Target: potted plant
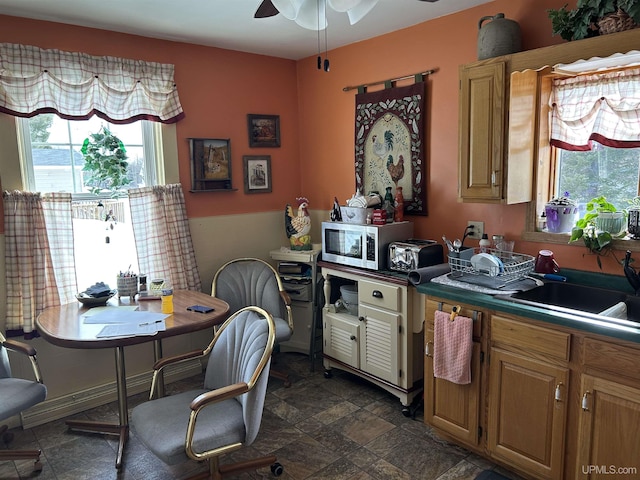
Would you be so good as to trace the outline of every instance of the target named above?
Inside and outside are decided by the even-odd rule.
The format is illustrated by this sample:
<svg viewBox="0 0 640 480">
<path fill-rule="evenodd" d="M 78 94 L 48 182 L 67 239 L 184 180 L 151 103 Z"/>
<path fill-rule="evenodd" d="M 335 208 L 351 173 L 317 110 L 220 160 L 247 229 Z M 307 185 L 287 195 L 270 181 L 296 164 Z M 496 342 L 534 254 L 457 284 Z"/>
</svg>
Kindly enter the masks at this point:
<svg viewBox="0 0 640 480">
<path fill-rule="evenodd" d="M 607 201 L 605 196 L 601 196 L 591 199 L 586 206 L 586 211 L 583 217 L 577 220 L 575 225 L 572 230 L 569 243 L 582 239 L 585 245 L 590 252 L 597 255 L 598 266 L 601 268 L 601 262 L 600 257 L 613 252 L 611 249 L 611 243 L 614 237 L 622 237 L 626 232 L 626 226 L 625 222 L 626 214 L 625 210 L 618 210 L 615 205 Z"/>
<path fill-rule="evenodd" d="M 128 167 L 126 150 L 121 140 L 103 125 L 98 132 L 90 135 L 84 141 L 81 151 L 85 160 L 83 171 L 90 173 L 85 183 L 91 193 L 98 194 L 105 191 L 111 192 L 111 196 L 116 197 L 121 193 L 123 187 L 132 183 L 128 176 Z"/>
<path fill-rule="evenodd" d="M 578 207 L 577 202 L 569 197 L 569 192 L 564 192 L 563 196 L 553 198 L 545 204 L 545 214 L 547 225 L 547 230 L 551 233 L 568 233 L 572 231 L 572 227 L 576 222 L 578 214 Z"/>
<path fill-rule="evenodd" d="M 632 199 L 628 201 L 630 205 L 627 211 L 627 231 L 629 235 L 632 239 L 640 239 L 640 196 L 637 196 Z"/>
<path fill-rule="evenodd" d="M 630 28 L 635 24 L 640 24 L 640 3 L 635 0 L 578 0 L 576 8 L 568 11 L 566 4 L 559 9 L 548 9 L 547 13 L 552 23 L 552 34 L 561 36 L 565 40 L 571 41 Z"/>
</svg>

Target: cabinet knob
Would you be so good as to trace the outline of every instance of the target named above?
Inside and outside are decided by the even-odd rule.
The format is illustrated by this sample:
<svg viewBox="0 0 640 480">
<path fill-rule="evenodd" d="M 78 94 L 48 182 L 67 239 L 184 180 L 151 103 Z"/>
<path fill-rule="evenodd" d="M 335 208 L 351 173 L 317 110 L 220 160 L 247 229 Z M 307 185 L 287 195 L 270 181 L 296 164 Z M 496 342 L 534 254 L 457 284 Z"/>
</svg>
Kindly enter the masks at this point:
<svg viewBox="0 0 640 480">
<path fill-rule="evenodd" d="M 350 336 L 350 340 L 354 341 L 356 340 L 356 336 L 352 335 Z"/>
<path fill-rule="evenodd" d="M 586 391 L 583 395 L 581 403 L 581 407 L 583 411 L 589 411 L 588 404 L 588 396 L 591 392 L 590 391 Z"/>
<path fill-rule="evenodd" d="M 382 299 L 383 297 L 383 296 L 382 292 L 378 290 L 374 290 L 372 293 L 372 296 L 375 298 Z"/>
<path fill-rule="evenodd" d="M 358 319 L 361 323 L 362 322 L 366 321 L 366 318 L 363 316 L 359 316 Z"/>
</svg>

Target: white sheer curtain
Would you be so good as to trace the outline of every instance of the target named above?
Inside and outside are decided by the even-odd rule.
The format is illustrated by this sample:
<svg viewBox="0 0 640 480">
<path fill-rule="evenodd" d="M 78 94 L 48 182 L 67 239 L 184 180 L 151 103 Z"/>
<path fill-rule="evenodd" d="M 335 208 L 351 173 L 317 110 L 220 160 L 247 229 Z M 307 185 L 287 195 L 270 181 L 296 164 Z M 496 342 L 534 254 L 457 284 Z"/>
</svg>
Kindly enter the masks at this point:
<svg viewBox="0 0 640 480">
<path fill-rule="evenodd" d="M 607 146 L 618 148 L 631 148 L 640 147 L 640 69 L 635 68 L 627 70 L 579 76 L 565 79 L 555 79 L 549 103 L 551 107 L 551 145 L 567 150 L 584 151 L 591 150 L 591 139 Z"/>
<path fill-rule="evenodd" d="M 129 195 L 132 223 L 138 256 L 140 272 L 145 273 L 152 278 L 162 278 L 170 281 L 174 289 L 201 290 L 201 282 L 196 262 L 188 221 L 182 188 L 180 183 L 160 186 L 146 187 L 129 190 Z"/>
<path fill-rule="evenodd" d="M 27 336 L 34 331 L 36 316 L 48 307 L 55 306 L 73 301 L 76 290 L 75 265 L 73 245 L 73 227 L 71 209 L 71 195 L 66 193 L 54 193 L 42 195 L 38 193 L 15 191 L 5 191 L 3 195 L 5 236 L 5 261 L 7 292 L 7 307 L 6 330 L 23 330 Z"/>
<path fill-rule="evenodd" d="M 55 113 L 63 118 L 74 120 L 90 118 L 94 114 L 114 123 L 129 123 L 139 120 L 148 120 L 166 123 L 176 122 L 184 116 L 174 79 L 174 65 L 104 56 L 93 56 L 78 52 L 67 52 L 53 49 L 47 50 L 27 45 L 0 43 L 0 111 L 16 116 L 29 116 L 42 113 Z"/>
</svg>

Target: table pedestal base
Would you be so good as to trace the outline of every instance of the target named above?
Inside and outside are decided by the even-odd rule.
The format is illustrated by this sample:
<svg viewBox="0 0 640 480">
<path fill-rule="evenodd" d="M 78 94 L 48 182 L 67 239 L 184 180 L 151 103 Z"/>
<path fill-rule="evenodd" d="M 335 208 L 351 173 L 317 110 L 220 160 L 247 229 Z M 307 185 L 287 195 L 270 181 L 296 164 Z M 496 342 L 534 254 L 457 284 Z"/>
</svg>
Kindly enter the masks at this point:
<svg viewBox="0 0 640 480">
<path fill-rule="evenodd" d="M 128 439 L 129 427 L 126 425 L 119 425 L 117 424 L 94 421 L 72 420 L 68 420 L 66 423 L 69 428 L 74 430 L 95 433 L 99 433 L 119 436 L 119 442 L 115 466 L 117 469 L 121 469 L 123 456 L 124 448 Z"/>
</svg>

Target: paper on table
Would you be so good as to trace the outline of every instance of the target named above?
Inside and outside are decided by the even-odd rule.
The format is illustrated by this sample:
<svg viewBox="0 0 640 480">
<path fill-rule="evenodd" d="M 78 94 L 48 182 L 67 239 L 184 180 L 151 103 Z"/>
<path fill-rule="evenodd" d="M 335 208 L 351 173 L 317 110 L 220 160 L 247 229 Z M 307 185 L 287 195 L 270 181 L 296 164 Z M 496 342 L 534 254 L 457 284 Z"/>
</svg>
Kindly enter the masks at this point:
<svg viewBox="0 0 640 480">
<path fill-rule="evenodd" d="M 105 306 L 95 307 L 91 308 L 82 315 L 83 320 L 85 324 L 98 323 L 123 323 L 122 318 L 117 321 L 109 321 L 108 318 L 111 318 L 111 312 L 120 312 L 121 314 L 125 312 L 132 312 L 137 310 L 138 306 Z M 100 316 L 107 311 L 108 315 L 103 318 L 105 319 L 100 319 L 96 322 L 93 317 Z M 115 316 L 113 316 L 113 320 L 116 320 Z"/>
<path fill-rule="evenodd" d="M 107 325 L 95 336 L 98 338 L 125 337 L 154 335 L 159 331 L 163 331 L 167 328 L 163 319 L 158 321 L 150 322 L 140 324 L 134 323 L 129 323 L 111 324 Z"/>
<path fill-rule="evenodd" d="M 96 314 L 84 317 L 84 324 L 138 324 L 162 320 L 169 315 L 147 311 L 121 310 L 122 306 L 115 308 L 108 308 Z"/>
</svg>

